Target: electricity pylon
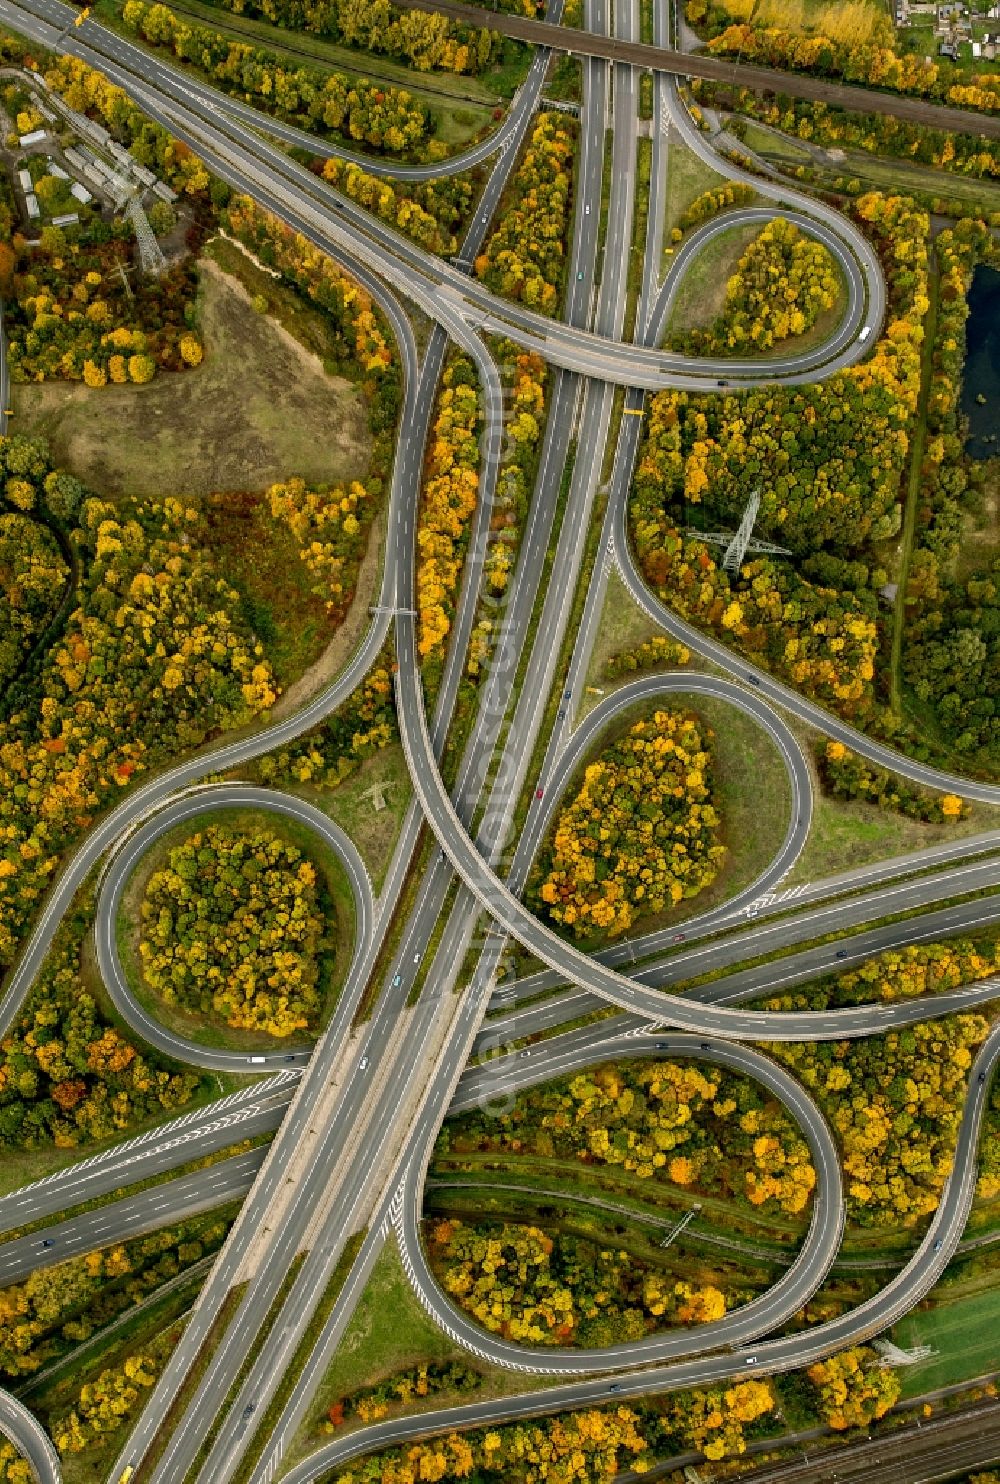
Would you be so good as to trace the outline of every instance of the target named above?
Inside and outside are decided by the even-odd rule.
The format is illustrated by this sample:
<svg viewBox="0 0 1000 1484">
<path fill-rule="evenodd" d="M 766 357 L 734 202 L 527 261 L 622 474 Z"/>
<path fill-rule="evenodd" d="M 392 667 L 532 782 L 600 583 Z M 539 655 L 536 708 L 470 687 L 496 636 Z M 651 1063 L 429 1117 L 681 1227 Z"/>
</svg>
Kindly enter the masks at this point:
<svg viewBox="0 0 1000 1484">
<path fill-rule="evenodd" d="M 735 533 L 729 532 L 704 533 L 699 531 L 692 531 L 702 542 L 725 546 L 722 565 L 725 571 L 738 573 L 748 550 L 759 553 L 777 555 L 790 555 L 789 549 L 754 538 L 752 533 L 760 504 L 760 491 L 753 491 L 747 503 L 738 529 Z"/>
<path fill-rule="evenodd" d="M 158 276 L 167 266 L 165 257 L 153 232 L 142 204 L 140 187 L 131 177 L 127 170 L 112 177 L 111 188 L 116 200 L 122 204 L 123 214 L 131 223 L 135 234 L 139 267 L 142 273 L 151 276 Z"/>
<path fill-rule="evenodd" d="M 131 221 L 135 234 L 140 267 L 143 273 L 156 277 L 166 269 L 166 260 L 147 218 L 137 190 L 131 196 L 126 207 L 125 215 Z"/>
</svg>

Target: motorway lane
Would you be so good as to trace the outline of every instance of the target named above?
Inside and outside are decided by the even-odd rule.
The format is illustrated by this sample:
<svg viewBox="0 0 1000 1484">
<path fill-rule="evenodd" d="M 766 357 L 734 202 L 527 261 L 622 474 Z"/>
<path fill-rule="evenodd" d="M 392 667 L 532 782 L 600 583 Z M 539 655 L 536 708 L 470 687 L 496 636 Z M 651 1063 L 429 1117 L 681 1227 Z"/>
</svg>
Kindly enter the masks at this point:
<svg viewBox="0 0 1000 1484">
<path fill-rule="evenodd" d="M 802 943 L 838 934 L 836 943 L 819 943 L 765 963 L 738 969 L 683 991 L 687 999 L 704 1003 L 733 1003 L 785 990 L 825 974 L 845 972 L 888 950 L 982 930 L 1000 918 L 1000 894 L 953 903 L 930 912 L 921 909 L 965 892 L 987 892 L 1000 885 L 1000 860 L 994 858 L 963 865 L 955 870 L 832 904 L 814 913 L 796 915 L 713 940 L 696 949 L 677 951 L 666 960 L 631 971 L 636 982 L 659 987 L 676 984 Z M 477 1055 L 605 1008 L 605 1002 L 587 989 L 567 989 L 535 1003 L 505 1007 L 485 1022 L 476 1043 Z M 946 993 L 952 997 L 944 1001 L 936 994 L 909 1003 L 921 1006 L 926 1018 L 994 1000 L 998 993 L 993 980 L 983 980 Z M 873 1031 L 892 1024 L 892 1006 L 872 1001 Z M 921 914 L 842 935 L 887 915 L 915 911 Z M 645 1023 L 647 1016 L 629 1017 L 636 1023 Z"/>
<path fill-rule="evenodd" d="M 263 1145 L 203 1169 L 191 1172 L 94 1210 L 67 1219 L 36 1233 L 0 1244 L 0 1288 L 16 1283 L 36 1272 L 109 1245 L 134 1238 L 247 1196 L 268 1151 Z"/>
<path fill-rule="evenodd" d="M 39 1484 L 57 1484 L 61 1477 L 59 1458 L 53 1445 L 42 1426 L 24 1405 L 7 1392 L 0 1390 L 0 1430 L 17 1448 L 23 1457 L 27 1459 Z"/>
<path fill-rule="evenodd" d="M 258 1179 L 200 1297 L 199 1304 L 116 1465 L 119 1473 L 131 1462 L 135 1465 L 151 1444 L 165 1413 L 165 1407 L 193 1362 L 247 1256 L 263 1234 L 272 1237 L 271 1261 L 263 1266 L 276 1272 L 279 1280 L 296 1253 L 301 1227 L 287 1220 L 278 1233 L 269 1231 L 268 1214 L 286 1181 L 286 1168 L 295 1150 L 308 1140 L 311 1124 L 326 1095 L 327 1082 L 349 1040 L 350 1027 L 360 999 L 360 974 L 353 992 L 342 994 L 331 1026 L 317 1045 L 309 1070 L 273 1144 Z M 367 638 L 340 679 L 289 721 L 241 743 L 227 744 L 192 765 L 184 765 L 146 789 L 145 794 L 156 791 L 157 802 L 172 793 L 180 777 L 235 765 L 280 743 L 283 729 L 291 739 L 324 717 L 355 688 L 381 647 L 389 620 L 389 612 L 377 615 Z M 420 449 L 403 439 L 394 465 L 389 508 L 389 535 L 379 606 L 390 611 L 395 600 L 397 548 L 403 526 L 402 503 L 420 463 Z M 363 269 L 363 281 L 388 318 L 395 333 L 404 373 L 403 432 L 420 413 L 416 349 L 411 328 L 390 294 Z M 384 887 L 387 901 L 396 899 L 409 858 L 399 851 L 392 862 Z M 116 834 L 130 818 L 143 816 L 131 798 L 118 812 Z M 354 1083 L 359 1056 L 355 1042 Z M 202 1394 L 207 1401 L 211 1391 L 207 1385 Z M 312 1199 L 307 1189 L 305 1205 Z M 373 941 L 380 937 L 377 925 Z"/>
<path fill-rule="evenodd" d="M 8 982 L 0 1010 L 0 1035 L 9 1030 L 44 959 L 56 929 L 74 894 L 108 848 L 128 830 L 137 826 L 178 791 L 200 781 L 208 773 L 229 771 L 299 736 L 339 707 L 363 679 L 382 647 L 395 601 L 398 542 L 410 533 L 400 510 L 403 489 L 408 489 L 421 455 L 402 444 L 394 468 L 389 502 L 388 527 L 391 534 L 377 608 L 372 624 L 344 670 L 328 687 L 285 721 L 235 740 L 221 740 L 134 790 L 90 832 L 60 873 L 33 932 Z M 346 266 L 378 303 L 393 330 L 402 363 L 408 397 L 416 384 L 417 353 L 411 325 L 388 290 L 361 265 L 348 257 Z M 312 238 L 310 224 L 296 222 L 297 228 Z M 453 327 L 455 334 L 468 341 L 460 322 Z"/>
<path fill-rule="evenodd" d="M 313 1048 L 289 1045 L 280 1051 L 252 1054 L 204 1046 L 165 1028 L 137 1001 L 121 961 L 118 940 L 119 917 L 126 888 L 143 857 L 161 837 L 185 823 L 222 809 L 248 809 L 289 819 L 311 831 L 339 861 L 350 883 L 355 909 L 355 938 L 348 979 L 357 974 L 370 946 L 375 910 L 370 878 L 356 846 L 344 830 L 319 809 L 288 793 L 246 784 L 230 783 L 199 788 L 166 805 L 124 841 L 105 869 L 97 903 L 94 928 L 98 964 L 105 988 L 119 1013 L 136 1033 L 157 1049 L 177 1060 L 211 1070 L 245 1073 L 253 1068 L 275 1071 L 290 1064 L 305 1066 Z"/>
<path fill-rule="evenodd" d="M 888 746 L 876 742 L 819 705 L 803 697 L 746 658 L 680 619 L 646 584 L 629 548 L 624 509 L 620 514 L 616 543 L 623 579 L 637 602 L 665 631 L 705 659 L 722 668 L 733 679 L 753 685 L 763 697 L 829 738 L 842 741 L 853 751 L 875 765 L 887 769 L 920 786 L 943 792 L 953 792 L 968 800 L 996 805 L 1000 802 L 1000 785 L 985 783 L 917 762 Z"/>
<path fill-rule="evenodd" d="M 382 992 L 373 1019 L 361 1030 L 359 1054 L 303 1180 L 296 1202 L 272 1242 L 267 1261 L 246 1293 L 222 1343 L 151 1478 L 168 1481 L 185 1474 L 231 1390 L 243 1357 L 254 1349 L 255 1339 L 294 1255 L 301 1247 L 314 1210 L 359 1135 L 375 1078 L 382 1076 L 383 1060 L 396 1043 L 396 1026 L 409 990 L 397 968 L 391 991 Z M 393 910 L 418 832 L 416 812 L 412 811 L 411 829 L 394 856 L 394 871 L 361 978 L 367 980 Z M 176 1367 L 150 1419 L 150 1407 L 121 1455 L 121 1465 L 144 1453 L 155 1429 L 154 1420 L 193 1357 L 193 1348 Z M 431 415 L 438 373 L 429 354 L 414 397 L 411 421 L 421 427 Z M 423 439 L 407 435 L 406 423 L 400 441 L 401 461 L 412 489 L 418 487 Z M 488 448 L 499 446 L 500 386 L 489 378 L 489 366 L 480 365 L 490 414 Z M 326 1231 L 312 1249 L 311 1260 L 318 1264 L 334 1265 L 348 1231 L 332 1234 Z M 247 1422 L 240 1420 L 241 1405 L 235 1416 L 236 1439 L 225 1423 L 219 1435 L 226 1443 L 225 1469 L 231 1468 L 239 1456 L 230 1444 L 247 1439 Z M 275 1329 L 269 1338 L 269 1345 L 294 1349 L 297 1335 L 310 1315 L 303 1310 L 302 1327 L 290 1322 Z M 343 1200 L 350 1211 L 369 1195 L 356 1170 Z M 399 539 L 413 540 L 412 513 L 409 507 L 401 523 Z M 314 1056 L 309 1075 L 316 1075 L 322 1088 L 326 1075 Z M 215 1470 L 218 1456 L 213 1448 L 208 1466 Z M 297 1143 L 290 1133 L 286 1148 L 293 1153 Z M 496 454 L 488 452 L 484 462 L 495 466 Z M 268 1376 L 274 1386 L 280 1377 L 280 1368 Z M 401 1089 L 393 1087 L 393 1107 Z M 478 345 L 469 346 L 482 362 Z M 266 1343 L 259 1354 L 272 1354 Z"/>
<path fill-rule="evenodd" d="M 718 214 L 689 235 L 671 259 L 669 272 L 651 306 L 645 343 L 654 346 L 661 342 L 673 308 L 684 286 L 684 277 L 696 258 L 717 238 L 736 227 L 758 225 L 763 228 L 776 219 L 776 206 L 733 208 Z M 786 209 L 780 214 L 803 233 L 829 249 L 849 277 L 849 292 L 844 314 L 835 331 L 824 343 L 824 351 L 830 360 L 853 342 L 868 319 L 865 274 L 855 256 L 845 257 L 838 237 L 826 224 L 798 210 Z"/>
<path fill-rule="evenodd" d="M 519 596 L 515 607 L 512 600 L 505 638 L 515 662 L 495 667 L 462 762 L 456 794 L 471 811 L 483 782 L 530 619 L 534 596 L 540 581 L 548 540 L 541 528 L 550 528 L 558 494 L 561 459 L 552 456 L 553 439 L 568 439 L 569 429 L 550 409 L 546 441 L 526 539 L 522 542 L 512 588 Z M 603 153 L 600 147 L 606 109 L 604 78 L 595 69 L 586 78 L 587 102 L 584 112 L 582 163 L 577 195 L 577 221 L 586 227 L 597 222 Z M 454 934 L 471 927 L 467 905 L 460 900 L 454 908 L 428 976 L 418 1009 L 433 1010 L 435 999 L 447 994 L 465 952 L 454 944 Z M 466 1000 L 456 1031 L 442 1053 L 433 1081 L 449 1088 L 459 1075 L 482 1007 L 472 998 Z M 585 230 L 579 234 L 572 262 L 575 273 L 567 300 L 567 314 L 585 316 L 593 269 L 596 233 Z M 431 890 L 424 895 L 428 935 L 444 904 L 444 890 L 453 878 L 445 860 L 440 861 L 444 872 L 430 882 Z M 322 1374 L 323 1338 L 289 1407 L 300 1412 L 310 1393 L 312 1378 Z M 346 1306 L 360 1290 L 354 1285 L 325 1328 L 326 1343 L 346 1321 Z M 574 391 L 561 376 L 554 392 L 571 409 Z M 295 1425 L 286 1414 L 276 1429 L 279 1447 Z M 243 1404 L 255 1396 L 259 1382 L 252 1376 L 244 1389 Z M 360 1257 L 357 1270 L 364 1273 L 372 1257 L 371 1247 Z M 210 1478 L 211 1458 L 203 1474 Z"/>
<path fill-rule="evenodd" d="M 322 159 L 335 158 L 357 165 L 370 174 L 399 181 L 423 182 L 471 170 L 517 140 L 534 110 L 551 54 L 547 47 L 537 47 L 525 81 L 516 92 L 498 127 L 483 141 L 460 153 L 427 165 L 403 165 L 386 158 L 354 152 L 264 112 L 191 75 L 191 93 L 210 100 L 215 109 L 241 125 L 266 133 L 286 146 L 302 149 Z M 147 76 L 162 79 L 167 66 L 158 52 L 137 38 L 130 41 L 109 30 L 102 35 L 102 46 L 108 56 L 126 65 L 139 51 L 146 60 Z M 59 9 L 38 4 L 34 12 L 56 25 L 61 24 Z M 557 25 L 561 17 L 561 0 L 548 6 L 546 20 Z"/>
<path fill-rule="evenodd" d="M 326 1231 L 312 1249 L 282 1311 L 290 1321 L 272 1331 L 218 1433 L 201 1474 L 214 1480 L 228 1476 L 253 1432 L 248 1416 L 266 1405 L 266 1398 L 283 1370 L 338 1257 L 349 1227 L 339 1225 L 335 1231 Z M 405 515 L 400 540 L 408 545 L 414 537 L 408 525 L 419 487 L 420 457 L 424 439 L 415 432 L 429 423 L 444 347 L 444 337 L 436 330 L 423 367 L 410 434 L 404 433 L 400 441 L 413 455 L 406 468 L 414 498 Z M 220 1375 L 212 1376 L 207 1398 L 198 1398 L 182 1423 L 183 1440 L 176 1436 L 154 1476 L 168 1478 L 185 1466 L 227 1390 Z M 492 433 L 483 463 L 478 518 L 484 533 L 488 532 L 490 507 L 498 459 L 502 407 L 496 375 L 476 343 L 468 347 L 478 363 L 490 413 L 487 427 Z M 447 669 L 439 698 L 435 743 L 442 744 L 450 706 L 442 703 L 458 689 L 468 626 L 462 631 L 462 612 L 474 607 L 477 584 L 470 571 L 478 577 L 483 562 L 467 562 L 458 623 L 452 630 L 449 664 L 455 679 L 449 682 Z M 392 1037 L 393 1025 L 405 1001 L 412 975 L 403 985 L 401 971 L 393 976 L 394 995 L 383 991 L 365 1051 L 377 1066 Z M 361 1200 L 370 1198 L 368 1173 L 373 1163 L 370 1139 L 357 1147 L 370 1150 L 368 1159 L 358 1154 L 356 1168 L 347 1179 L 337 1207 L 350 1215 Z M 342 1137 L 356 1136 L 361 1109 L 341 1106 L 324 1144 L 335 1159 L 343 1146 L 336 1125 L 343 1122 Z M 472 261 L 493 209 L 482 202 L 461 254 Z M 427 916 L 424 936 L 420 936 L 422 905 L 406 937 L 423 945 L 432 928 L 434 916 Z M 491 185 L 496 202 L 513 162 L 513 154 L 495 170 Z M 413 1072 L 425 1034 L 415 1026 L 408 1028 Z M 384 1140 L 388 1117 L 372 1131 L 376 1144 Z M 322 1180 L 323 1159 L 309 1175 L 312 1184 Z M 393 1108 L 400 1087 L 393 1080 Z M 419 949 L 413 954 L 416 961 L 423 957 Z M 261 1301 L 255 1310 L 261 1318 Z M 121 1457 L 132 1456 L 127 1448 Z"/>
<path fill-rule="evenodd" d="M 289 1072 L 262 1081 L 88 1158 L 0 1198 L 0 1233 L 24 1226 L 157 1175 L 241 1141 L 275 1131 L 283 1120 L 298 1083 L 298 1072 Z"/>
<path fill-rule="evenodd" d="M 591 69 L 585 78 L 582 162 L 577 195 L 578 234 L 572 268 L 584 274 L 582 291 L 579 278 L 571 277 L 567 313 L 584 314 L 592 270 L 603 156 L 602 141 L 606 108 L 605 82 L 599 71 Z M 417 1126 L 422 1141 L 436 1128 L 464 1062 L 485 1003 L 502 944 L 495 939 L 486 943 L 485 957 L 490 966 L 478 989 L 466 993 L 459 1024 L 450 1044 L 444 1049 Z M 270 1478 L 284 1447 L 326 1366 L 326 1359 L 341 1334 L 360 1288 L 353 1283 L 333 1311 L 274 1435 L 276 1442 L 252 1476 L 254 1480 Z M 498 679 L 489 689 L 477 720 L 473 743 L 479 755 L 461 774 L 457 794 L 468 811 L 478 795 L 516 664 L 498 667 Z M 461 893 L 447 923 L 421 1001 L 446 993 L 462 960 L 478 913 L 465 893 Z M 524 590 L 537 591 L 547 543 L 536 539 L 522 542 L 514 584 L 523 596 L 511 613 L 510 625 L 526 633 L 533 603 L 524 601 Z M 550 523 L 558 490 L 560 461 L 544 457 L 532 507 L 543 510 Z M 549 587 L 564 580 L 558 575 L 567 559 L 572 560 L 577 531 L 571 529 L 572 540 L 560 539 Z M 367 1273 L 381 1242 L 378 1217 L 354 1271 Z M 554 419 L 550 410 L 546 442 L 551 434 L 568 440 L 569 427 Z M 610 273 L 602 286 L 601 302 L 617 291 L 616 273 Z M 505 746 L 508 756 L 518 725 L 516 715 Z M 493 787 L 493 799 L 504 786 L 500 780 Z M 444 900 L 433 901 L 434 919 Z M 402 1166 L 417 1146 L 412 1142 Z M 613 201 L 608 221 L 619 207 Z M 391 1199 L 392 1183 L 382 1207 Z M 560 378 L 557 395 L 567 379 Z M 517 657 L 520 645 L 509 650 Z"/>
<path fill-rule="evenodd" d="M 990 831 L 974 836 L 961 837 L 894 858 L 872 862 L 836 874 L 764 895 L 735 917 L 707 927 L 686 921 L 680 925 L 626 939 L 594 955 L 613 965 L 635 965 L 665 950 L 675 950 L 679 932 L 687 943 L 725 929 L 734 929 L 802 910 L 874 886 L 880 886 L 956 863 L 971 863 L 975 858 L 1000 851 L 1000 831 Z M 510 1009 L 512 1005 L 538 996 L 551 989 L 567 986 L 551 971 L 547 969 L 500 983 L 496 992 L 494 1008 Z M 645 969 L 632 972 L 640 978 Z"/>
<path fill-rule="evenodd" d="M 594 992 L 603 999 L 659 1024 L 731 1038 L 763 1040 L 813 1040 L 864 1036 L 879 1024 L 882 1011 L 871 1007 L 848 1007 L 831 1011 L 765 1012 L 735 1010 L 717 1006 L 693 1006 L 690 1001 L 644 987 L 564 941 L 527 909 L 481 857 L 456 816 L 430 752 L 415 656 L 414 622 L 403 612 L 397 615 L 397 710 L 407 763 L 428 822 L 463 879 L 504 930 L 562 976 Z M 896 1023 L 910 1023 L 927 1013 L 925 1007 L 910 1003 L 891 1006 Z"/>
</svg>

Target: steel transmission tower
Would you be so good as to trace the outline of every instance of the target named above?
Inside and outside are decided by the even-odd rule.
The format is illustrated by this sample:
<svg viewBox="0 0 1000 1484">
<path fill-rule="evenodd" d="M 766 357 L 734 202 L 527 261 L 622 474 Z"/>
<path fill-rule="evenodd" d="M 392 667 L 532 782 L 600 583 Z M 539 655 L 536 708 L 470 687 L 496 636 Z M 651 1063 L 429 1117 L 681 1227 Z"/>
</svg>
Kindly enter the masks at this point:
<svg viewBox="0 0 1000 1484">
<path fill-rule="evenodd" d="M 125 218 L 131 222 L 135 234 L 140 272 L 156 277 L 166 269 L 166 260 L 151 228 L 141 201 L 141 187 L 132 177 L 127 166 L 112 176 L 110 187 L 111 192 Z"/>
<path fill-rule="evenodd" d="M 755 490 L 748 501 L 738 529 L 726 548 L 723 560 L 723 570 L 739 573 L 750 540 L 760 504 L 760 492 Z"/>
<path fill-rule="evenodd" d="M 722 567 L 728 572 L 739 573 L 747 551 L 776 555 L 791 555 L 788 549 L 753 537 L 752 532 L 760 505 L 760 492 L 756 489 L 749 498 L 738 529 L 735 534 L 731 532 L 704 533 L 699 531 L 691 531 L 703 542 L 725 546 Z"/>
<path fill-rule="evenodd" d="M 166 267 L 166 260 L 153 232 L 143 207 L 139 194 L 136 190 L 131 196 L 126 207 L 125 215 L 132 223 L 136 239 L 140 267 L 143 273 L 157 277 Z"/>
</svg>

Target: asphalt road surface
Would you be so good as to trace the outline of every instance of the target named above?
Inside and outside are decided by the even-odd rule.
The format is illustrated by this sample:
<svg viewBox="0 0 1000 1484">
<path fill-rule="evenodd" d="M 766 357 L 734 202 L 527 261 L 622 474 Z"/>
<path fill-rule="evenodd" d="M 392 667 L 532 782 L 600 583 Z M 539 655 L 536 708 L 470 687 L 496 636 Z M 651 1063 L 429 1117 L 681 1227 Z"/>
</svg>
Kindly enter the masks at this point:
<svg viewBox="0 0 1000 1484">
<path fill-rule="evenodd" d="M 637 5 L 617 0 L 613 44 L 589 34 L 610 29 L 607 6 L 588 0 L 585 79 L 571 281 L 564 320 L 548 320 L 496 298 L 467 274 L 499 203 L 541 84 L 545 58 L 539 57 L 489 151 L 499 157 L 456 262 L 435 260 L 317 180 L 267 139 L 274 123 L 92 22 L 64 43 L 102 68 L 221 175 L 343 262 L 378 302 L 397 340 L 406 390 L 391 495 L 380 610 L 343 677 L 293 717 L 260 735 L 223 743 L 140 788 L 90 833 L 57 882 L 3 1001 L 0 1030 L 12 1023 L 75 889 L 110 846 L 123 842 L 121 880 L 141 851 L 136 835 L 159 810 L 189 807 L 177 794 L 207 773 L 231 768 L 302 733 L 341 704 L 370 665 L 395 617 L 398 719 L 420 806 L 438 841 L 372 1018 L 353 1034 L 352 1023 L 414 855 L 421 815 L 411 808 L 378 904 L 358 879 L 359 947 L 333 1021 L 296 1083 L 290 1106 L 198 1305 L 115 1470 L 142 1461 L 255 1241 L 265 1236 L 267 1252 L 149 1481 L 166 1484 L 186 1475 L 203 1441 L 210 1445 L 198 1484 L 222 1484 L 233 1475 L 328 1282 L 352 1224 L 371 1211 L 369 1235 L 255 1471 L 254 1484 L 269 1478 L 360 1292 L 391 1218 L 402 1236 L 415 1282 L 441 1325 L 474 1348 L 495 1342 L 466 1323 L 428 1280 L 414 1236 L 426 1159 L 488 1005 L 505 935 L 519 939 L 560 979 L 636 1018 L 617 1042 L 614 1022 L 568 1035 L 505 1070 L 510 1087 L 610 1054 L 693 1043 L 647 1027 L 665 1018 L 694 1035 L 698 1053 L 773 1075 L 766 1057 L 728 1041 L 861 1036 L 942 1010 L 947 999 L 802 1015 L 747 1012 L 691 995 L 681 999 L 575 951 L 528 914 L 517 897 L 549 810 L 597 723 L 576 742 L 568 714 L 546 750 L 545 785 L 521 841 L 509 841 L 514 808 L 529 771 L 569 625 L 612 423 L 613 384 L 626 385 L 629 410 L 642 410 L 642 388 L 813 380 L 861 358 L 885 311 L 885 286 L 872 248 L 840 215 L 795 191 L 753 183 L 838 254 L 849 286 L 847 315 L 826 345 L 766 366 L 676 357 L 652 348 L 694 256 L 688 252 L 655 287 L 662 222 L 649 225 L 638 343 L 622 343 L 635 180 L 638 33 Z M 732 1317 L 735 1351 L 688 1355 L 692 1336 L 657 1337 L 639 1372 L 632 1351 L 599 1360 L 621 1370 L 617 1380 L 578 1376 L 579 1355 L 532 1355 L 495 1343 L 498 1363 L 522 1369 L 555 1367 L 573 1377 L 550 1390 L 372 1427 L 322 1450 L 289 1478 L 312 1478 L 361 1449 L 446 1426 L 465 1426 L 736 1375 L 788 1369 L 885 1328 L 932 1287 L 958 1244 L 973 1194 L 976 1138 L 1000 1044 L 994 1031 L 973 1066 L 953 1171 L 926 1239 L 876 1298 L 835 1322 L 778 1340 L 757 1339 L 819 1283 L 836 1253 L 843 1216 L 837 1164 L 825 1125 L 803 1090 L 784 1087 L 822 1169 L 811 1231 L 797 1261 L 770 1292 Z M 454 797 L 441 780 L 440 762 L 483 575 L 505 417 L 499 373 L 476 332 L 485 326 L 539 351 L 555 366 L 545 447 L 513 584 L 525 602 L 514 618 L 506 676 L 490 677 Z M 473 358 L 485 399 L 480 495 L 438 708 L 427 718 L 415 642 L 413 564 L 423 451 L 448 340 Z M 722 667 L 723 676 L 698 677 L 698 687 L 751 713 L 783 749 L 795 800 L 779 863 L 793 862 L 807 830 L 808 771 L 773 703 L 915 780 L 997 802 L 1000 789 L 968 786 L 877 747 L 684 626 L 684 642 Z M 678 627 L 634 571 L 625 530 L 625 507 L 641 422 L 627 417 L 614 447 L 603 554 L 571 665 L 570 700 L 577 698 L 611 559 L 639 600 L 671 633 Z M 152 1221 L 157 1188 L 65 1224 L 60 1240 L 93 1243 L 115 1221 Z M 481 907 L 496 921 L 438 1052 L 431 1033 L 470 945 Z M 660 49 L 655 94 L 670 129 L 733 178 L 684 114 Z M 43 40 L 75 13 L 55 0 L 2 1 L 0 15 Z M 263 1345 L 256 1340 L 295 1254 L 331 1190 L 336 1198 Z M 16 1403 L 5 1397 L 1 1420 L 47 1481 L 59 1468 Z M 461 879 L 401 1045 L 399 1030 L 409 994 L 454 884 Z M 421 363 L 407 318 L 384 277 L 436 324 Z M 517 665 L 544 574 L 549 578 L 517 703 L 507 717 Z M 600 241 L 600 190 L 609 106 L 613 125 L 607 241 Z M 112 1164 L 66 1175 L 62 1193 L 97 1188 Z M 659 115 L 651 199 L 662 200 L 666 144 Z M 205 1199 L 205 1171 L 172 1183 L 177 1200 Z M 381 1195 L 370 1183 L 396 1137 L 404 1144 Z M 252 1117 L 273 1117 L 290 1090 L 270 1083 Z M 560 526 L 555 518 L 571 431 L 577 451 Z M 114 978 L 112 898 L 103 918 L 107 972 Z M 149 1168 L 173 1153 L 163 1138 L 138 1157 Z M 963 879 L 988 882 L 994 865 L 981 858 Z M 721 965 L 730 947 L 706 944 L 701 962 Z M 998 992 L 990 983 L 963 991 L 963 1006 Z M 759 990 L 734 974 L 718 996 Z M 777 864 L 753 884 L 756 893 L 780 884 Z M 930 880 L 914 894 L 940 902 L 941 882 Z M 488 773 L 503 734 L 503 777 Z M 52 1197 L 43 1182 L 30 1197 L 36 1210 Z M 218 1181 L 249 1177 L 249 1165 L 216 1175 Z M 24 1263 L 30 1253 L 11 1244 L 6 1259 Z M 400 1107 L 415 1109 L 406 1129 L 396 1128 Z M 555 45 L 581 37 L 552 27 Z M 248 1353 L 255 1362 L 235 1386 Z M 205 1120 L 205 1139 L 223 1136 Z"/>
</svg>

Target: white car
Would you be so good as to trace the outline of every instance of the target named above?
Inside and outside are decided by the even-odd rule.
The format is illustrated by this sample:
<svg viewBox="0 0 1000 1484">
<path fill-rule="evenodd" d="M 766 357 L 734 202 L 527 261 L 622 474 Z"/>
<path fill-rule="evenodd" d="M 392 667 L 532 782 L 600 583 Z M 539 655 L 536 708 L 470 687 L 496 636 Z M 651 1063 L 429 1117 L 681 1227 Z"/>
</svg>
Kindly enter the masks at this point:
<svg viewBox="0 0 1000 1484">
<path fill-rule="evenodd" d="M 870 336 L 872 332 L 870 325 L 865 325 L 861 330 L 859 336 L 859 341 L 862 342 L 866 341 Z"/>
</svg>

